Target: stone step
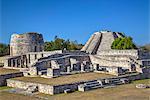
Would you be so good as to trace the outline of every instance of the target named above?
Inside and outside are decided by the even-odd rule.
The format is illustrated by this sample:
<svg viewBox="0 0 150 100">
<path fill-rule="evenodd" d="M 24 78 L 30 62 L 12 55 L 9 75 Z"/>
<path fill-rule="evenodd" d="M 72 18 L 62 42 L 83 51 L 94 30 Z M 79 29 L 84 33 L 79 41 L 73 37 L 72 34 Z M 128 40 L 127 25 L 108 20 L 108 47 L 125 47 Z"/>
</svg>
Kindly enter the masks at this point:
<svg viewBox="0 0 150 100">
<path fill-rule="evenodd" d="M 110 50 L 111 49 L 111 45 L 114 40 L 114 37 L 112 32 L 108 32 L 106 33 L 102 33 L 102 40 L 98 49 L 97 54 L 102 50 Z"/>
<path fill-rule="evenodd" d="M 105 86 L 99 85 L 97 86 L 91 87 L 92 89 L 103 88 Z"/>
<path fill-rule="evenodd" d="M 95 48 L 98 43 L 99 39 L 100 39 L 101 35 L 102 34 L 98 33 L 94 35 L 93 39 L 90 43 L 86 51 L 87 52 L 91 54 Z"/>
<path fill-rule="evenodd" d="M 86 51 L 89 46 L 95 35 L 94 33 L 89 39 L 81 50 L 82 51 Z"/>
<path fill-rule="evenodd" d="M 96 81 L 92 81 L 92 82 L 83 83 L 86 85 L 91 84 L 100 83 Z"/>
<path fill-rule="evenodd" d="M 94 82 L 96 83 L 86 83 L 83 85 L 88 85 L 95 84 L 99 84 L 99 82 Z"/>
<path fill-rule="evenodd" d="M 102 85 L 100 84 L 92 84 L 88 85 L 84 85 L 87 87 L 92 87 Z"/>
</svg>

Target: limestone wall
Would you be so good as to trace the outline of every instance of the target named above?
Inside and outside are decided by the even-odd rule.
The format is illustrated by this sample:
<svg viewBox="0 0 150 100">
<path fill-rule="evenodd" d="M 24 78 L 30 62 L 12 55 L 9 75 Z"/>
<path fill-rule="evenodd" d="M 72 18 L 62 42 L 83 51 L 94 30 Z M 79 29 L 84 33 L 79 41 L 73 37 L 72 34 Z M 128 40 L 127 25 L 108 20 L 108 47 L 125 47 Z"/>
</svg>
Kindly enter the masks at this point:
<svg viewBox="0 0 150 100">
<path fill-rule="evenodd" d="M 53 95 L 54 93 L 55 95 L 54 90 L 54 86 L 49 85 L 45 84 L 38 84 L 38 88 L 40 93 L 49 94 Z"/>
<path fill-rule="evenodd" d="M 54 50 L 56 51 L 43 52 L 30 52 L 26 54 L 28 61 L 29 62 L 30 62 L 30 66 L 31 65 L 38 61 L 38 59 L 50 56 L 51 55 L 58 54 L 56 53 L 61 54 L 62 52 L 62 50 Z M 30 60 L 30 61 L 29 61 L 29 60 Z"/>
<path fill-rule="evenodd" d="M 49 94 L 54 95 L 52 94 L 64 93 L 64 90 L 69 89 L 72 91 L 76 91 L 78 89 L 78 85 L 84 82 L 70 83 L 72 84 L 57 85 L 54 86 L 46 84 L 35 83 L 27 82 L 20 81 L 18 80 L 8 79 L 7 82 L 7 86 L 12 87 L 24 89 L 26 89 L 30 86 L 33 85 L 38 86 L 38 90 L 40 93 Z"/>
<path fill-rule="evenodd" d="M 53 94 L 53 86 L 45 84 L 34 83 L 28 82 L 19 81 L 19 80 L 8 79 L 7 82 L 7 86 L 12 87 L 24 89 L 26 89 L 30 86 L 33 85 L 38 86 L 38 91 L 42 93 L 49 94 Z"/>
<path fill-rule="evenodd" d="M 19 73 L 14 73 L 8 74 L 0 75 L 0 86 L 2 86 L 6 85 L 6 79 L 15 78 L 15 77 L 19 77 L 23 76 L 23 73 L 21 72 L 17 72 Z"/>
<path fill-rule="evenodd" d="M 7 86 L 12 87 L 26 89 L 30 86 L 33 85 L 38 87 L 38 91 L 41 93 L 49 94 L 54 95 L 52 94 L 64 93 L 64 90 L 69 89 L 72 91 L 77 91 L 78 89 L 78 85 L 83 84 L 86 82 L 89 82 L 87 81 L 83 81 L 74 83 L 59 85 L 54 85 L 54 86 L 46 84 L 37 83 L 25 82 L 17 80 L 9 79 L 7 79 Z M 150 78 L 150 74 L 146 74 L 132 73 L 134 74 L 125 75 L 117 77 L 111 77 L 114 78 L 119 78 L 117 79 L 123 78 L 127 78 L 132 81 L 141 79 Z M 91 79 L 90 81 L 92 81 Z"/>
<path fill-rule="evenodd" d="M 44 50 L 44 43 L 42 34 L 35 33 L 33 32 L 29 32 L 31 33 L 19 34 L 14 34 L 11 36 L 10 47 L 10 55 L 13 56 L 24 54 L 28 52 L 39 52 Z"/>
<path fill-rule="evenodd" d="M 132 81 L 137 80 L 145 79 L 150 78 L 150 73 L 135 73 L 131 74 L 118 77 L 119 78 L 127 78 Z"/>
<path fill-rule="evenodd" d="M 74 83 L 70 84 L 60 85 L 54 86 L 54 94 L 64 93 L 64 90 L 69 89 L 72 91 L 77 91 L 78 89 L 78 87 L 79 83 L 75 84 L 77 83 Z"/>
<path fill-rule="evenodd" d="M 127 61 L 116 61 L 104 59 L 99 58 L 93 55 L 90 55 L 91 62 L 94 64 L 95 63 L 100 65 L 98 66 L 115 66 L 119 67 L 130 68 L 131 64 Z"/>
<path fill-rule="evenodd" d="M 102 55 L 113 56 L 117 56 L 121 55 L 126 56 L 131 56 L 139 58 L 138 57 L 138 50 L 107 50 L 103 51 L 99 51 L 98 55 Z"/>
<path fill-rule="evenodd" d="M 139 59 L 150 59 L 150 52 L 144 51 L 139 51 Z"/>
<path fill-rule="evenodd" d="M 39 85 L 37 83 L 25 82 L 17 80 L 9 79 L 7 79 L 7 86 L 12 87 L 24 89 L 26 89 L 30 86 L 33 85 L 37 85 L 35 86 Z"/>
</svg>

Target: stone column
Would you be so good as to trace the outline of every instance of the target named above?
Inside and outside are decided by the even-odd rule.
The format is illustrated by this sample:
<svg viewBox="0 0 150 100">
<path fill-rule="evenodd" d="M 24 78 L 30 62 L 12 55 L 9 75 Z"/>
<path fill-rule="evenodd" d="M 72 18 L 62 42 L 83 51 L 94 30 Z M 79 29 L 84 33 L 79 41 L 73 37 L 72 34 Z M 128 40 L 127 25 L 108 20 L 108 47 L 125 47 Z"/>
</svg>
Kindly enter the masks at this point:
<svg viewBox="0 0 150 100">
<path fill-rule="evenodd" d="M 54 77 L 54 72 L 52 68 L 47 68 L 47 76 L 51 78 Z"/>
<path fill-rule="evenodd" d="M 25 58 L 25 66 L 27 69 L 27 58 Z"/>
<path fill-rule="evenodd" d="M 18 67 L 17 63 L 18 65 L 17 60 L 17 59 L 15 59 L 15 66 L 13 67 Z"/>
<path fill-rule="evenodd" d="M 9 66 L 8 62 L 9 64 L 9 59 L 6 59 L 4 62 L 4 67 L 8 67 Z"/>
<path fill-rule="evenodd" d="M 67 66 L 67 73 L 70 73 L 71 71 L 71 67 L 69 66 Z"/>
<path fill-rule="evenodd" d="M 85 67 L 83 63 L 81 63 L 81 72 L 84 72 L 85 71 L 84 67 Z"/>
<path fill-rule="evenodd" d="M 75 66 L 73 65 L 77 63 L 76 59 L 70 58 L 70 63 L 72 71 L 74 68 L 73 67 Z"/>
<path fill-rule="evenodd" d="M 20 58 L 19 63 L 20 63 L 19 67 L 21 68 L 22 66 L 22 62 Z"/>
<path fill-rule="evenodd" d="M 10 59 L 10 67 L 13 67 L 13 59 Z"/>
</svg>

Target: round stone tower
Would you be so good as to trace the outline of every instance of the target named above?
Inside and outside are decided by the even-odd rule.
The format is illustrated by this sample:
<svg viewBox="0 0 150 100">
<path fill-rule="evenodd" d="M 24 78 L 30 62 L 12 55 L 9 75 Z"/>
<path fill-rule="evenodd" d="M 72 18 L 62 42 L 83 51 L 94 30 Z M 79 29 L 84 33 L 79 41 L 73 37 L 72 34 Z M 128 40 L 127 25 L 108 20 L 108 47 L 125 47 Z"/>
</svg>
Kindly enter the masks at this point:
<svg viewBox="0 0 150 100">
<path fill-rule="evenodd" d="M 42 34 L 40 34 L 33 32 L 28 32 L 30 33 L 18 34 L 14 34 L 11 36 L 10 47 L 10 55 L 12 56 L 16 56 L 24 54 L 28 52 L 40 52 L 44 50 L 44 43 Z"/>
</svg>

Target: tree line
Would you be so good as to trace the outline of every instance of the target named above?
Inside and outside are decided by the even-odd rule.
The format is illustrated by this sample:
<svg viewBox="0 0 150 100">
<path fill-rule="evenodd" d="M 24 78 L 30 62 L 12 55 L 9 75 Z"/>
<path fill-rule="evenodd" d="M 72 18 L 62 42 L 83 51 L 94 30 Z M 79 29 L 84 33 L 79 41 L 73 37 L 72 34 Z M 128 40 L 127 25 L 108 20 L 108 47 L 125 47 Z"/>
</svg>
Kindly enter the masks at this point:
<svg viewBox="0 0 150 100">
<path fill-rule="evenodd" d="M 70 39 L 65 40 L 62 38 L 57 37 L 59 36 L 55 36 L 54 40 L 53 40 L 49 42 L 45 42 L 44 47 L 44 51 L 48 51 L 59 50 L 65 50 L 63 49 L 70 50 L 80 50 L 83 46 L 83 44 L 79 44 L 77 41 L 73 41 L 69 40 Z"/>
<path fill-rule="evenodd" d="M 83 46 L 83 44 L 80 44 L 76 41 L 72 41 L 68 39 L 66 40 L 62 38 L 60 38 L 57 36 L 55 36 L 54 40 L 45 42 L 44 45 L 44 51 L 62 50 L 66 49 L 67 50 L 80 50 Z M 150 51 L 150 44 L 149 44 L 142 46 L 136 47 L 136 46 L 133 42 L 131 37 L 124 37 L 122 38 L 116 38 L 113 42 L 111 46 L 112 49 L 117 49 L 121 50 L 128 49 L 136 49 L 138 48 L 143 50 Z M 9 54 L 9 44 L 6 44 L 0 43 L 0 56 L 10 55 Z"/>
</svg>

